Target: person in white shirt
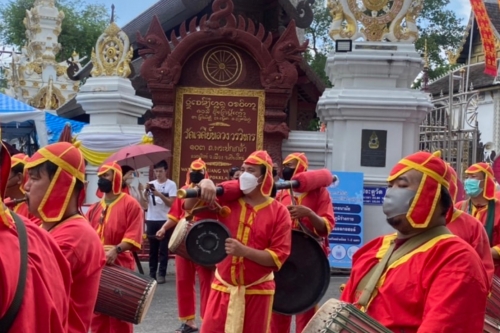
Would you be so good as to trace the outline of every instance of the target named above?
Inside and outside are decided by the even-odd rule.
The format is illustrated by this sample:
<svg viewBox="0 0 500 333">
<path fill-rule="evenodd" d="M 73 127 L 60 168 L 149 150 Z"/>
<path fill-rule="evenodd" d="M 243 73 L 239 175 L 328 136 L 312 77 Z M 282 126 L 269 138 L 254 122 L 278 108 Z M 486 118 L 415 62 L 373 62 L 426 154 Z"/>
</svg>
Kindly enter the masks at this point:
<svg viewBox="0 0 500 333">
<path fill-rule="evenodd" d="M 160 241 L 156 238 L 156 234 L 161 228 L 166 221 L 170 208 L 177 194 L 177 185 L 171 180 L 167 178 L 168 165 L 166 161 L 162 161 L 154 166 L 154 172 L 157 180 L 149 182 L 145 187 L 144 196 L 141 200 L 143 204 L 147 204 L 146 220 L 147 234 L 150 245 L 149 258 L 150 277 L 157 280 L 159 284 L 165 283 L 165 279 L 168 263 L 168 245 L 173 229 L 166 233 L 165 238 Z"/>
</svg>

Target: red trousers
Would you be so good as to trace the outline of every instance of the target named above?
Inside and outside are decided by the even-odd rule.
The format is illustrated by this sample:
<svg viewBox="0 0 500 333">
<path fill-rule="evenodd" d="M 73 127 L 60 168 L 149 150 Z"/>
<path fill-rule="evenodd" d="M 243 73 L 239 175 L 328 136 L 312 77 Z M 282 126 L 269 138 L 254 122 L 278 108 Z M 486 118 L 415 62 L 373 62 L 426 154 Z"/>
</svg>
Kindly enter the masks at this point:
<svg viewBox="0 0 500 333">
<path fill-rule="evenodd" d="M 99 314 L 94 314 L 91 325 L 91 332 L 94 333 L 133 333 L 133 324 L 129 323 L 107 316 Z"/>
<path fill-rule="evenodd" d="M 271 322 L 271 329 L 270 333 L 289 333 L 291 328 L 292 316 L 285 315 L 274 313 L 273 312 Z M 317 305 L 311 309 L 303 313 L 299 314 L 295 316 L 296 328 L 296 333 L 302 333 L 304 329 L 316 312 L 318 308 Z"/>
<path fill-rule="evenodd" d="M 245 311 L 243 333 L 268 333 L 270 324 L 273 299 L 272 295 L 247 295 L 245 297 Z M 206 310 L 209 315 L 205 319 L 202 324 L 201 333 L 234 333 L 232 332 L 225 332 L 225 325 L 228 308 L 230 294 L 218 291 L 212 289 L 209 298 Z"/>
<path fill-rule="evenodd" d="M 179 319 L 182 321 L 193 320 L 196 316 L 196 291 L 195 286 L 196 272 L 198 275 L 200 286 L 200 315 L 203 320 L 214 273 L 212 270 L 196 264 L 179 256 L 175 256 L 176 272 L 176 282 L 177 298 Z"/>
</svg>

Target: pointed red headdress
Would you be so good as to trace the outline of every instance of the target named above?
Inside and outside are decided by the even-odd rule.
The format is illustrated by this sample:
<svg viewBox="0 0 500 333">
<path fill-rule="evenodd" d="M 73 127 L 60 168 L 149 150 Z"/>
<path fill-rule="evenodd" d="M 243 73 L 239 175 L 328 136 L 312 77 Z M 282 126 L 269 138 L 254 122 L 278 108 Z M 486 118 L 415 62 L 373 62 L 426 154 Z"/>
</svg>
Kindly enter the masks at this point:
<svg viewBox="0 0 500 333">
<path fill-rule="evenodd" d="M 266 169 L 266 173 L 263 177 L 263 181 L 261 187 L 261 193 L 265 196 L 270 196 L 272 191 L 273 183 L 272 167 L 273 163 L 271 158 L 266 151 L 256 151 L 250 155 L 244 162 L 245 164 L 258 165 L 264 165 Z"/>
<path fill-rule="evenodd" d="M 204 170 L 204 175 L 206 180 L 207 178 L 208 180 L 209 176 L 207 169 L 206 164 L 201 158 L 197 158 L 199 159 L 193 161 L 190 166 L 190 168 L 187 173 L 186 178 L 186 182 L 185 184 L 189 186 L 191 184 L 190 177 L 190 171 L 197 171 Z"/>
<path fill-rule="evenodd" d="M 308 160 L 305 154 L 303 153 L 293 153 L 289 155 L 288 155 L 283 162 L 283 164 L 286 164 L 292 161 L 292 160 L 296 160 L 297 161 L 297 165 L 293 174 L 292 177 L 300 173 L 307 171 L 308 167 Z"/>
<path fill-rule="evenodd" d="M 122 171 L 121 167 L 115 162 L 109 162 L 100 166 L 97 175 L 100 176 L 109 171 L 113 171 L 112 190 L 113 194 L 116 195 L 120 194 L 122 191 L 122 177 L 123 179 Z"/>
<path fill-rule="evenodd" d="M 485 176 L 484 182 L 483 197 L 488 200 L 493 200 L 495 197 L 496 188 L 495 179 L 494 175 L 493 170 L 489 164 L 485 163 L 478 163 L 470 166 L 465 172 L 467 174 L 472 174 L 480 172 L 483 172 Z"/>
</svg>

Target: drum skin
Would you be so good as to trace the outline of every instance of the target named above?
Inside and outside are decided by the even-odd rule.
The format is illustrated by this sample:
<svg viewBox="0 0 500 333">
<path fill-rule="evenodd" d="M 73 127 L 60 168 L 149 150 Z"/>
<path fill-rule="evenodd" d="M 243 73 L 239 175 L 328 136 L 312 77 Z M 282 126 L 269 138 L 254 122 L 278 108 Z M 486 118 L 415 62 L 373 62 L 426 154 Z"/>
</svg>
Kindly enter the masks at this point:
<svg viewBox="0 0 500 333">
<path fill-rule="evenodd" d="M 290 255 L 279 271 L 275 273 L 276 292 L 274 298 L 273 311 L 280 314 L 291 315 L 302 313 L 312 308 L 321 301 L 327 290 L 330 282 L 330 267 L 329 262 L 321 246 L 318 242 L 301 231 L 292 230 L 292 247 Z"/>
<path fill-rule="evenodd" d="M 192 225 L 191 229 L 189 230 L 185 240 L 185 246 L 189 257 L 194 263 L 208 267 L 212 267 L 226 258 L 227 254 L 225 248 L 225 243 L 226 239 L 231 237 L 229 230 L 225 225 L 216 220 L 207 219 L 198 221 Z"/>
</svg>

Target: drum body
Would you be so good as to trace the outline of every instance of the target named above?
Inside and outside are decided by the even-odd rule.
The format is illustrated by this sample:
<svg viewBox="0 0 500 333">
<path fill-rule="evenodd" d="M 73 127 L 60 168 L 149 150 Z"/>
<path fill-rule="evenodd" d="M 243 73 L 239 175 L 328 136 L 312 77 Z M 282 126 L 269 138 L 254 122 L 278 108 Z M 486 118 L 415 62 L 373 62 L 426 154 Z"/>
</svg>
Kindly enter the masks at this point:
<svg viewBox="0 0 500 333">
<path fill-rule="evenodd" d="M 487 315 L 485 317 L 484 327 L 483 332 L 486 333 L 499 333 L 500 331 L 500 327 L 496 320 L 493 319 Z"/>
<path fill-rule="evenodd" d="M 295 315 L 306 311 L 312 308 L 321 301 L 327 290 L 330 282 L 330 268 L 328 260 L 321 245 L 314 239 L 308 236 L 301 231 L 292 230 L 292 247 L 290 255 L 279 271 L 275 273 L 276 292 L 274 297 L 273 310 L 274 312 L 287 315 Z"/>
<path fill-rule="evenodd" d="M 144 276 L 135 272 L 119 266 L 105 266 L 102 272 L 97 300 L 94 311 L 120 320 L 135 324 L 140 324 L 148 312 L 152 299 L 158 283 L 153 279 Z"/>
<path fill-rule="evenodd" d="M 189 230 L 192 226 L 192 223 L 191 223 L 185 219 L 181 219 L 177 224 L 171 237 L 168 246 L 169 251 L 174 254 L 178 255 L 186 259 L 191 260 L 187 252 L 185 240 Z"/>
<path fill-rule="evenodd" d="M 303 330 L 303 333 L 391 333 L 391 331 L 383 326 L 375 320 L 364 313 L 351 304 L 345 303 L 335 299 L 329 299 L 318 311 Z"/>
<path fill-rule="evenodd" d="M 185 245 L 187 253 L 190 259 L 197 264 L 208 267 L 213 267 L 220 262 L 227 256 L 225 248 L 225 243 L 226 239 L 231 237 L 228 228 L 217 220 L 206 219 L 198 221 L 189 228 L 185 241 Z"/>
<path fill-rule="evenodd" d="M 488 297 L 486 310 L 486 314 L 491 318 L 489 319 L 497 320 L 495 321 L 500 322 L 500 278 L 494 275 L 493 279 L 491 293 L 490 297 Z"/>
</svg>

